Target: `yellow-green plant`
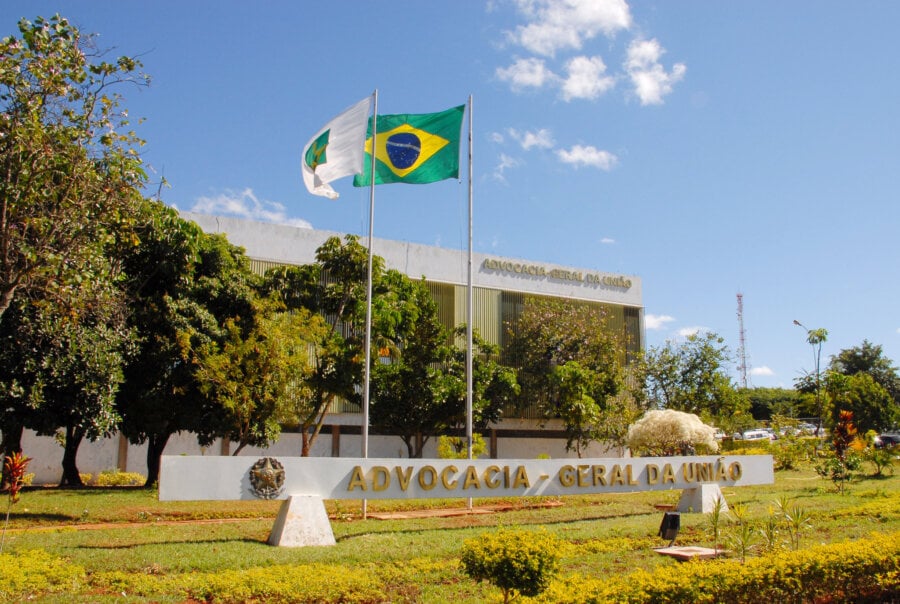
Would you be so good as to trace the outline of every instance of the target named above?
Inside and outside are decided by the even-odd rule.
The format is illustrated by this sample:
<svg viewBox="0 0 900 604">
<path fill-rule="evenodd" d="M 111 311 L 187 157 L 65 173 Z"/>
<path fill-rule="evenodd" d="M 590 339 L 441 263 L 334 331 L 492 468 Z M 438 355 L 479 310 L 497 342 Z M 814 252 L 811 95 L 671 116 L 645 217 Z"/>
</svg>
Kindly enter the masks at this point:
<svg viewBox="0 0 900 604">
<path fill-rule="evenodd" d="M 468 459 L 467 440 L 465 437 L 447 436 L 440 436 L 438 440 L 437 449 L 438 457 L 444 459 Z M 484 454 L 487 449 L 487 446 L 481 434 L 473 433 L 472 446 L 472 457 L 477 458 Z"/>
<path fill-rule="evenodd" d="M 720 495 L 714 499 L 712 510 L 708 514 L 708 522 L 713 534 L 713 540 L 714 548 L 718 553 L 719 545 L 719 541 L 720 523 L 722 518 L 722 514 L 726 511 L 726 504 Z"/>
<path fill-rule="evenodd" d="M 485 533 L 464 542 L 460 562 L 461 568 L 466 575 L 477 581 L 486 580 L 502 590 L 504 604 L 508 602 L 518 594 L 533 597 L 543 592 L 550 583 L 558 568 L 559 544 L 556 537 L 544 531 L 527 531 L 502 529 L 495 533 Z"/>
<path fill-rule="evenodd" d="M 143 485 L 146 481 L 146 477 L 137 472 L 123 472 L 116 469 L 102 471 L 98 475 L 95 484 L 102 487 L 117 486 L 136 486 Z"/>
</svg>

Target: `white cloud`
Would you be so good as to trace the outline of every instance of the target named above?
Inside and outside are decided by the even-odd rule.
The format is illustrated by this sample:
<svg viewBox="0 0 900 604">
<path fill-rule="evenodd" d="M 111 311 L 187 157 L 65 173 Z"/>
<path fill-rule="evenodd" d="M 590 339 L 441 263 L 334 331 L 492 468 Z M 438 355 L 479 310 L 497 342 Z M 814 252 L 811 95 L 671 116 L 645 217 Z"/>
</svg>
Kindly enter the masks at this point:
<svg viewBox="0 0 900 604">
<path fill-rule="evenodd" d="M 645 325 L 646 329 L 655 330 L 662 329 L 667 324 L 675 320 L 674 317 L 666 315 L 660 315 L 646 314 L 644 318 L 645 320 Z"/>
<path fill-rule="evenodd" d="M 592 38 L 601 32 L 610 37 L 620 30 L 631 27 L 631 16 L 626 0 L 517 0 L 518 9 L 526 16 L 527 24 L 516 28 L 515 32 L 508 33 L 508 37 L 514 42 L 539 55 L 552 56 L 560 49 L 580 49 L 584 41 Z"/>
<path fill-rule="evenodd" d="M 287 217 L 284 206 L 278 202 L 260 201 L 249 187 L 240 192 L 227 191 L 214 197 L 199 197 L 190 209 L 191 212 L 204 214 L 237 216 L 246 219 L 292 226 L 300 228 L 312 228 L 311 224 L 304 220 Z"/>
<path fill-rule="evenodd" d="M 496 75 L 501 81 L 508 82 L 514 91 L 520 91 L 527 88 L 540 88 L 557 82 L 559 78 L 545 64 L 543 60 L 534 58 L 518 59 L 510 66 L 506 68 L 497 68 Z"/>
<path fill-rule="evenodd" d="M 604 237 L 600 239 L 601 244 L 611 245 L 616 243 L 616 240 L 612 238 L 606 237 Z"/>
<path fill-rule="evenodd" d="M 502 144 L 505 140 L 503 135 L 498 132 L 492 132 L 489 136 L 490 141 L 496 144 Z"/>
<path fill-rule="evenodd" d="M 607 151 L 598 149 L 592 146 L 575 145 L 569 150 L 561 149 L 556 152 L 560 160 L 564 163 L 571 164 L 577 167 L 585 166 L 590 167 L 594 167 L 606 171 L 611 170 L 618 162 L 618 158 L 613 154 Z"/>
<path fill-rule="evenodd" d="M 627 59 L 624 65 L 642 105 L 662 104 L 664 96 L 672 92 L 674 84 L 682 80 L 686 71 L 686 66 L 682 63 L 676 63 L 672 68 L 671 72 L 667 73 L 659 61 L 665 51 L 656 39 L 650 40 L 634 40 L 629 46 Z"/>
<path fill-rule="evenodd" d="M 521 165 L 521 160 L 515 158 L 502 153 L 501 152 L 499 159 L 500 160 L 498 164 L 494 169 L 492 176 L 494 179 L 500 182 L 506 182 L 505 171 L 509 169 L 515 168 Z"/>
<path fill-rule="evenodd" d="M 690 326 L 679 329 L 677 333 L 679 337 L 687 337 L 698 334 L 702 332 L 709 331 L 708 327 L 698 326 Z"/>
<path fill-rule="evenodd" d="M 533 147 L 544 148 L 542 149 L 551 148 L 556 144 L 549 129 L 541 129 L 536 132 L 527 131 L 523 132 L 510 128 L 508 132 L 511 138 L 518 142 L 524 150 L 528 150 Z"/>
<path fill-rule="evenodd" d="M 566 102 L 575 99 L 594 99 L 612 89 L 615 85 L 615 78 L 605 74 L 607 68 L 601 57 L 578 56 L 570 59 L 566 65 L 567 77 L 562 84 L 562 97 Z"/>
<path fill-rule="evenodd" d="M 774 371 L 770 368 L 766 366 L 756 367 L 751 368 L 750 373 L 753 376 L 771 376 L 775 375 Z"/>
</svg>

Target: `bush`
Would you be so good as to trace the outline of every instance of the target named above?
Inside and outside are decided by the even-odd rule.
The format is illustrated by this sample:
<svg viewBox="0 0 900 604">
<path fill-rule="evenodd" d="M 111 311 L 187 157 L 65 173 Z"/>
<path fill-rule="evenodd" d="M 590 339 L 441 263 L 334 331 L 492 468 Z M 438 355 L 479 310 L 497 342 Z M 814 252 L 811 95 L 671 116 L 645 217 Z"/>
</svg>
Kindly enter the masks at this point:
<svg viewBox="0 0 900 604">
<path fill-rule="evenodd" d="M 86 578 L 85 570 L 79 566 L 53 556 L 42 550 L 27 550 L 16 554 L 0 554 L 0 600 L 7 601 L 30 599 L 39 594 L 56 593 L 78 593 Z"/>
<path fill-rule="evenodd" d="M 825 545 L 799 551 L 781 552 L 741 562 L 733 559 L 684 563 L 673 572 L 673 566 L 661 566 L 652 571 L 640 570 L 630 574 L 596 579 L 574 575 L 552 585 L 538 601 L 570 604 L 666 602 L 672 604 L 694 604 L 726 602 L 733 604 L 770 604 L 774 602 L 872 602 L 893 601 L 900 596 L 900 533 L 877 535 L 859 541 Z"/>
<path fill-rule="evenodd" d="M 546 589 L 557 570 L 559 545 L 557 538 L 544 531 L 537 532 L 517 531 L 503 529 L 495 533 L 485 533 L 476 538 L 464 541 L 460 564 L 463 572 L 476 581 L 486 580 L 502 590 L 505 604 L 517 593 L 530 597 L 537 596 Z"/>
<path fill-rule="evenodd" d="M 143 485 L 146 481 L 146 477 L 137 472 L 122 472 L 117 469 L 111 470 L 104 470 L 97 476 L 95 484 L 101 487 L 124 486 L 138 486 Z"/>
<path fill-rule="evenodd" d="M 693 454 L 695 450 L 715 453 L 720 448 L 714 437 L 716 429 L 702 423 L 698 416 L 670 409 L 649 411 L 639 420 L 629 427 L 625 442 L 635 455 L 664 456 Z"/>
</svg>

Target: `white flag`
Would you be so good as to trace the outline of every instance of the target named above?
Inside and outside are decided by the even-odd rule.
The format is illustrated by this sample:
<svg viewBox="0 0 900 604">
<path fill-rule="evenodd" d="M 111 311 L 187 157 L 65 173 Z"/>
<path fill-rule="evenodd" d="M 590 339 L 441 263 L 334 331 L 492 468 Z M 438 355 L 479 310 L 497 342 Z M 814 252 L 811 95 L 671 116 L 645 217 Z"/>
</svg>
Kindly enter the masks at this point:
<svg viewBox="0 0 900 604">
<path fill-rule="evenodd" d="M 350 107 L 333 119 L 314 135 L 304 148 L 302 160 L 302 171 L 304 182 L 310 193 L 335 199 L 339 196 L 328 183 L 342 177 L 354 175 L 363 172 L 364 150 L 372 98 L 370 96 Z"/>
</svg>

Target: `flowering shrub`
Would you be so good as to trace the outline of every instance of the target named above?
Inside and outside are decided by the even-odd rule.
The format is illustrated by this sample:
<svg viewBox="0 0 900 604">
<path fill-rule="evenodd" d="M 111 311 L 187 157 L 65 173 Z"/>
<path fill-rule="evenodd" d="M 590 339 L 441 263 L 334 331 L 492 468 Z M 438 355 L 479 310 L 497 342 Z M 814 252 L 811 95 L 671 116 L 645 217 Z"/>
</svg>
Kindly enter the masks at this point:
<svg viewBox="0 0 900 604">
<path fill-rule="evenodd" d="M 652 456 L 666 456 L 691 454 L 697 451 L 718 452 L 718 444 L 714 437 L 716 429 L 703 423 L 696 415 L 673 410 L 651 410 L 629 428 L 626 438 L 626 444 L 635 455 Z"/>
<path fill-rule="evenodd" d="M 501 530 L 496 533 L 486 533 L 464 542 L 460 563 L 463 572 L 477 581 L 486 580 L 502 590 L 505 604 L 518 593 L 530 597 L 536 596 L 546 589 L 557 569 L 559 544 L 555 537 L 545 532 L 534 532 Z"/>
<path fill-rule="evenodd" d="M 695 604 L 727 602 L 731 604 L 770 604 L 774 602 L 879 602 L 896 600 L 900 595 L 900 533 L 876 535 L 858 541 L 826 545 L 797 551 L 781 551 L 770 555 L 748 559 L 744 564 L 735 559 L 683 563 L 674 572 L 670 565 L 661 566 L 652 571 L 639 570 L 629 574 L 597 578 L 573 575 L 555 583 L 536 601 L 562 604 L 666 602 L 672 604 Z"/>
</svg>

